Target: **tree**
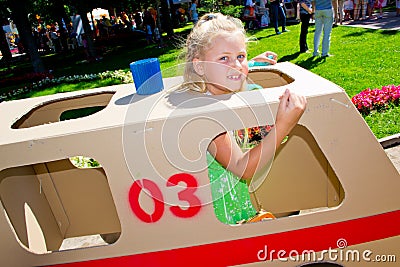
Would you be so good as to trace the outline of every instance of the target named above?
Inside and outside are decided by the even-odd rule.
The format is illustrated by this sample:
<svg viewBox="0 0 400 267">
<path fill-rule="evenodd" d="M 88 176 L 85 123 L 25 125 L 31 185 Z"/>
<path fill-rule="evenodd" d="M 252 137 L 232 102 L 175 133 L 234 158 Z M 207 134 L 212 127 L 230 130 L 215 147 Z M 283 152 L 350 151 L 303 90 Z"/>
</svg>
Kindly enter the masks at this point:
<svg viewBox="0 0 400 267">
<path fill-rule="evenodd" d="M 61 43 L 65 50 L 67 47 L 67 31 L 63 26 L 64 22 L 66 24 L 70 22 L 70 18 L 67 15 L 65 11 L 64 5 L 62 1 L 53 1 L 52 4 L 51 9 L 52 13 L 55 18 L 59 26 L 60 36 Z"/>
<path fill-rule="evenodd" d="M 173 36 L 174 34 L 173 27 L 170 14 L 170 11 L 168 7 L 169 6 L 168 3 L 169 0 L 162 0 L 160 5 L 161 9 L 161 21 L 162 27 L 169 37 Z"/>
<path fill-rule="evenodd" d="M 28 14 L 27 9 L 29 2 L 28 0 L 21 0 L 17 1 L 13 0 L 8 0 L 7 3 L 11 10 L 12 18 L 15 23 L 18 30 L 19 35 L 24 46 L 28 51 L 30 57 L 34 72 L 45 72 L 46 69 L 41 58 L 39 54 L 37 45 L 34 39 L 32 34 L 31 25 L 28 19 Z"/>
<path fill-rule="evenodd" d="M 92 10 L 97 6 L 97 1 L 92 1 L 94 0 L 89 1 L 73 0 L 75 1 L 71 1 L 75 4 L 75 7 L 77 12 L 80 16 L 82 21 L 82 25 L 85 35 L 87 39 L 88 50 L 89 54 L 92 58 L 96 58 L 97 54 L 93 39 L 93 34 L 86 14 Z"/>
</svg>

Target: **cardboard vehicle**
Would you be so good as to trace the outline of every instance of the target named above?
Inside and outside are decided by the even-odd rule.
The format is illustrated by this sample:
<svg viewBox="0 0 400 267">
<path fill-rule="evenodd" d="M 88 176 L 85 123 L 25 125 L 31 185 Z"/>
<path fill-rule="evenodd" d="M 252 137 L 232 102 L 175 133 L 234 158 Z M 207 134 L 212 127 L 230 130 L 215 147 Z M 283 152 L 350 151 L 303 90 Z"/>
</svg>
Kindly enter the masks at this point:
<svg viewBox="0 0 400 267">
<path fill-rule="evenodd" d="M 399 261 L 400 227 L 399 174 L 342 88 L 292 63 L 279 63 L 275 65 L 252 70 L 250 78 L 266 89 L 221 96 L 208 96 L 178 91 L 136 96 L 131 84 L 0 103 L 0 196 L 2 212 L 0 216 L 0 266 L 9 266 L 267 266 L 384 266 L 397 266 Z M 217 220 L 213 208 L 205 156 L 208 143 L 221 132 L 273 123 L 279 97 L 286 88 L 305 95 L 308 101 L 307 109 L 298 124 L 278 151 L 267 177 L 258 181 L 251 189 L 255 207 L 259 204 L 279 218 L 255 223 L 228 225 Z M 101 236 L 106 242 L 75 248 L 62 248 L 65 240 Z M 95 168 L 79 168 L 72 164 L 70 157 L 83 156 L 95 159 L 102 165 Z M 67 111 L 94 107 L 97 112 L 83 117 L 60 121 Z M 164 78 L 165 89 L 180 84 L 181 77 Z"/>
</svg>

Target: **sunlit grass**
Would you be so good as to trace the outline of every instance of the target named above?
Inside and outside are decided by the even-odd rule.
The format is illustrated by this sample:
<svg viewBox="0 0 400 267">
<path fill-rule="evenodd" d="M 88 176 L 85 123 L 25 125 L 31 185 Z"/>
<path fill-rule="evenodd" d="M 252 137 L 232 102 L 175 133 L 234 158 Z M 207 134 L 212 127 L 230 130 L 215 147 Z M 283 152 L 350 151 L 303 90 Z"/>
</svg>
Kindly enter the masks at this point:
<svg viewBox="0 0 400 267">
<path fill-rule="evenodd" d="M 374 134 L 377 138 L 381 138 L 392 135 L 400 133 L 400 106 L 399 106 L 383 111 L 377 112 L 375 111 L 368 115 L 364 117 L 364 118 Z"/>
</svg>

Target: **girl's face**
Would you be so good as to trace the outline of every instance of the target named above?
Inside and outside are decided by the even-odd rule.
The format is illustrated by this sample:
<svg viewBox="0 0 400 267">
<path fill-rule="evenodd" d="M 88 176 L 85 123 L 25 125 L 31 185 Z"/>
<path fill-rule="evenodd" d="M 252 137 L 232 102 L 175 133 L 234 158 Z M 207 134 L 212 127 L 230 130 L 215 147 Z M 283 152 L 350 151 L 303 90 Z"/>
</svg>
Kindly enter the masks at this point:
<svg viewBox="0 0 400 267">
<path fill-rule="evenodd" d="M 244 85 L 248 72 L 247 51 L 246 53 L 245 37 L 239 32 L 231 34 L 222 34 L 215 37 L 210 46 L 202 56 L 193 60 L 194 68 L 205 79 L 207 86 L 207 90 L 214 95 L 241 91 Z"/>
</svg>

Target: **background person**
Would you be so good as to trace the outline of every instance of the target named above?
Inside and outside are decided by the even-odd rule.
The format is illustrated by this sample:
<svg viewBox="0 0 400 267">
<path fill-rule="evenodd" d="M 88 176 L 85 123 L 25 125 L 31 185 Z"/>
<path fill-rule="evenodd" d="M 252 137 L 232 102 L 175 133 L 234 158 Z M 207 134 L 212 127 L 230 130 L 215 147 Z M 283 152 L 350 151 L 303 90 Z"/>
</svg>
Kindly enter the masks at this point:
<svg viewBox="0 0 400 267">
<path fill-rule="evenodd" d="M 310 22 L 310 20 L 313 14 L 312 5 L 312 4 L 311 0 L 300 0 L 300 12 L 301 28 L 299 44 L 300 44 L 300 53 L 304 53 L 308 51 L 307 38 L 308 30 Z"/>
<path fill-rule="evenodd" d="M 281 32 L 279 30 L 279 18 L 281 18 L 282 33 L 283 32 L 288 32 L 288 30 L 286 28 L 286 16 L 282 6 L 282 0 L 271 0 L 270 2 L 270 6 L 272 17 L 272 24 L 274 27 L 276 34 L 281 34 Z"/>
<path fill-rule="evenodd" d="M 332 55 L 329 54 L 330 46 L 330 37 L 332 29 L 333 21 L 333 11 L 332 4 L 331 0 L 314 0 L 312 3 L 315 19 L 314 47 L 313 56 L 319 56 L 319 50 L 318 50 L 322 33 L 323 31 L 322 52 L 322 57 L 327 57 Z"/>
<path fill-rule="evenodd" d="M 354 6 L 353 1 L 354 0 L 347 0 L 345 1 L 344 2 L 344 18 L 345 22 L 347 20 L 353 19 Z"/>
<path fill-rule="evenodd" d="M 358 21 L 359 19 L 361 4 L 361 0 L 353 0 L 354 7 L 353 16 L 354 21 Z"/>
<path fill-rule="evenodd" d="M 192 3 L 189 10 L 191 19 L 193 22 L 193 24 L 196 24 L 198 20 L 198 16 L 197 9 L 198 1 L 196 0 L 192 0 Z"/>
<path fill-rule="evenodd" d="M 336 21 L 340 21 L 339 22 L 341 26 L 343 24 L 344 14 L 344 0 L 338 0 L 338 16 L 336 17 Z"/>
</svg>

